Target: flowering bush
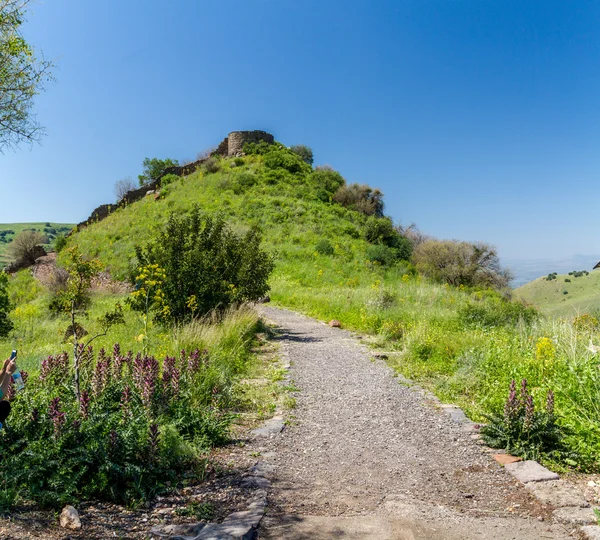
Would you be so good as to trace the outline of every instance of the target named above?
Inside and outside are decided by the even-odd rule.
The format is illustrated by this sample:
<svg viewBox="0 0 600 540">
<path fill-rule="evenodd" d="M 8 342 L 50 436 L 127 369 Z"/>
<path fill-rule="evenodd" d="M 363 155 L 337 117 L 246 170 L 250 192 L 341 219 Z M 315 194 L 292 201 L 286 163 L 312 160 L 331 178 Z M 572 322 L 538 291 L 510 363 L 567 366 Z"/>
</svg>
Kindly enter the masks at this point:
<svg viewBox="0 0 600 540">
<path fill-rule="evenodd" d="M 19 497 L 35 501 L 45 506 L 58 506 L 84 498 L 101 498 L 133 505 L 159 492 L 185 474 L 192 475 L 200 471 L 202 450 L 225 441 L 231 416 L 221 410 L 219 386 L 207 390 L 206 381 L 211 379 L 208 353 L 197 350 L 190 353 L 182 350 L 178 357 L 166 357 L 162 363 L 152 356 L 122 352 L 118 344 L 109 352 L 101 349 L 96 356 L 91 346 L 81 352 L 81 393 L 79 401 L 73 389 L 73 369 L 66 352 L 43 360 L 38 377 L 23 375 L 27 382 L 26 390 L 15 395 L 11 391 L 13 409 L 7 427 L 0 432 L 0 476 L 4 481 L 4 505 L 10 505 Z"/>
<path fill-rule="evenodd" d="M 549 389 L 546 397 L 545 410 L 536 411 L 533 397 L 528 388 L 526 379 L 522 380 L 521 387 L 518 393 L 514 378 L 510 385 L 509 396 L 504 407 L 503 415 L 488 415 L 490 422 L 480 430 L 485 442 L 493 448 L 503 448 L 511 454 L 528 459 L 539 459 L 544 455 L 552 457 L 562 453 L 562 441 L 564 434 L 560 427 L 556 424 L 554 410 L 554 393 Z"/>
</svg>

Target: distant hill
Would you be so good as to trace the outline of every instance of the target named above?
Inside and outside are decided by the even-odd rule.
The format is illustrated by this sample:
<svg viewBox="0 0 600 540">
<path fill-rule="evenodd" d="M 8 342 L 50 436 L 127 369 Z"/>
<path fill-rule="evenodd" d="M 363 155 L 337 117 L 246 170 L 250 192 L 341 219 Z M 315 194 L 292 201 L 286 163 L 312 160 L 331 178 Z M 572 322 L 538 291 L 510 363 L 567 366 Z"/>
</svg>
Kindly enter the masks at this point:
<svg viewBox="0 0 600 540">
<path fill-rule="evenodd" d="M 0 269 L 11 261 L 7 254 L 7 248 L 17 234 L 25 230 L 33 230 L 38 231 L 46 235 L 48 242 L 45 246 L 47 248 L 51 247 L 55 239 L 58 234 L 63 234 L 69 231 L 73 228 L 73 224 L 56 223 L 46 222 L 37 222 L 33 223 L 22 223 L 0 224 Z"/>
<path fill-rule="evenodd" d="M 537 279 L 514 290 L 514 295 L 531 303 L 546 313 L 559 316 L 567 316 L 596 311 L 600 311 L 600 270 L 590 271 L 588 275 L 577 277 L 567 274 L 556 274 L 556 279 L 548 280 L 546 276 Z"/>
<path fill-rule="evenodd" d="M 511 270 L 515 277 L 512 283 L 513 288 L 518 288 L 540 277 L 554 272 L 565 274 L 574 270 L 586 270 L 591 271 L 593 267 L 600 259 L 600 255 L 585 255 L 577 254 L 572 256 L 559 259 L 503 259 L 503 264 Z"/>
</svg>

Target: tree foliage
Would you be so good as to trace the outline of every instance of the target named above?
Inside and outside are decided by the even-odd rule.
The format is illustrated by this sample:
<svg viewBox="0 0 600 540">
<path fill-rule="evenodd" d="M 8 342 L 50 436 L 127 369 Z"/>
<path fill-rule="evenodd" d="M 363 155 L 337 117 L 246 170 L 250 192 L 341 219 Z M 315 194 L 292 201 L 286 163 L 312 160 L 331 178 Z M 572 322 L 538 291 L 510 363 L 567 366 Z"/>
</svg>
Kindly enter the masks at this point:
<svg viewBox="0 0 600 540">
<path fill-rule="evenodd" d="M 156 180 L 167 168 L 179 166 L 179 161 L 168 158 L 164 159 L 152 158 L 145 158 L 142 163 L 143 167 L 143 171 L 141 175 L 138 175 L 139 185 L 143 186 L 150 183 L 154 180 Z"/>
<path fill-rule="evenodd" d="M 456 286 L 475 286 L 490 287 L 499 289 L 507 287 L 512 277 L 509 271 L 501 267 L 499 258 L 495 247 L 485 243 L 474 243 L 451 240 L 428 240 L 417 246 L 414 250 L 412 260 L 418 271 L 435 280 L 443 282 Z"/>
<path fill-rule="evenodd" d="M 34 264 L 36 259 L 40 256 L 38 246 L 47 242 L 47 239 L 45 235 L 37 231 L 26 230 L 17 235 L 7 248 L 9 254 L 17 263 L 24 263 L 30 266 Z"/>
<path fill-rule="evenodd" d="M 310 165 L 313 165 L 314 159 L 313 152 L 311 148 L 305 145 L 292 145 L 289 149 L 296 154 L 305 162 Z"/>
<path fill-rule="evenodd" d="M 0 337 L 6 337 L 13 328 L 13 323 L 9 317 L 9 313 L 12 307 L 9 299 L 8 290 L 8 275 L 0 271 Z"/>
<path fill-rule="evenodd" d="M 43 90 L 45 85 L 51 78 L 50 70 L 53 64 L 36 56 L 34 49 L 25 41 L 20 30 L 24 20 L 25 9 L 30 0 L 0 0 L 0 149 L 14 147 L 23 142 L 37 142 L 43 133 L 43 129 L 32 112 L 35 96 Z"/>
<path fill-rule="evenodd" d="M 379 189 L 374 189 L 367 185 L 353 184 L 348 185 L 341 185 L 334 194 L 332 200 L 337 203 L 343 206 L 360 212 L 366 215 L 372 216 L 383 217 L 384 211 L 383 193 Z"/>
<path fill-rule="evenodd" d="M 265 295 L 269 288 L 267 280 L 274 267 L 273 257 L 261 249 L 261 234 L 257 228 L 251 228 L 246 234 L 238 236 L 227 225 L 221 217 L 203 216 L 196 206 L 189 214 L 182 216 L 171 214 L 165 227 L 145 248 L 137 247 L 136 252 L 139 264 L 132 278 L 137 288 L 141 290 L 146 274 L 145 270 L 153 265 L 162 270 L 161 295 L 138 295 L 142 301 L 138 307 L 134 302 L 133 306 L 141 310 L 148 309 L 147 298 L 154 302 L 153 308 L 159 320 L 179 322 L 218 309 L 224 309 L 233 304 L 256 300 Z"/>
</svg>

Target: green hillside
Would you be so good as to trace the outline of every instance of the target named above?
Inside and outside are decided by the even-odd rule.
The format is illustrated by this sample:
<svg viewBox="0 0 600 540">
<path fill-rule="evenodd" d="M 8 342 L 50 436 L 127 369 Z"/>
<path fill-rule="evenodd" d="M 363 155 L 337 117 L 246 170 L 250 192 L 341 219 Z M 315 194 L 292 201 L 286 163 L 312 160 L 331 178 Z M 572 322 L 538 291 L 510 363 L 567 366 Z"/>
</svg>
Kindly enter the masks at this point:
<svg viewBox="0 0 600 540">
<path fill-rule="evenodd" d="M 128 280 L 136 265 L 135 246 L 150 241 L 172 213 L 183 216 L 196 206 L 208 214 L 219 213 L 240 233 L 257 224 L 263 231 L 265 248 L 275 256 L 276 267 L 270 279 L 270 297 L 274 303 L 326 320 L 338 319 L 344 327 L 365 333 L 370 343 L 387 352 L 389 364 L 399 372 L 435 392 L 442 400 L 462 405 L 474 420 L 486 420 L 487 413 L 502 413 L 511 381 L 526 379 L 538 410 L 544 410 L 547 392 L 554 391 L 557 420 L 568 428 L 568 462 L 561 453 L 552 454 L 555 465 L 575 464 L 589 470 L 600 470 L 597 456 L 600 450 L 600 416 L 596 414 L 600 384 L 595 358 L 586 350 L 590 338 L 600 343 L 597 321 L 576 329 L 570 320 L 549 319 L 493 290 L 455 286 L 431 281 L 418 273 L 409 261 L 411 247 L 386 218 L 378 217 L 377 192 L 348 187 L 342 177 L 330 168 L 314 169 L 283 146 L 258 147 L 259 152 L 235 158 L 213 158 L 188 177 L 165 176 L 159 195 L 149 196 L 114 211 L 105 219 L 82 229 L 68 239 L 67 247 L 78 246 L 86 256 L 97 257 L 116 279 Z M 0 346 L 9 349 L 16 338 L 26 351 L 26 359 L 32 367 L 42 355 L 60 350 L 66 322 L 47 313 L 53 292 L 35 284 L 26 272 L 11 279 L 16 329 Z M 125 324 L 97 341 L 95 346 L 109 348 L 118 339 L 123 350 L 139 350 L 140 316 L 125 309 Z M 157 355 L 179 354 L 181 329 L 149 325 L 147 343 Z M 97 293 L 94 305 L 103 307 L 125 299 L 125 294 Z M 96 324 L 91 316 L 84 326 L 93 334 Z M 526 456 L 540 458 L 536 451 L 515 450 Z M 67 260 L 64 250 L 58 260 Z M 352 193 L 363 193 L 353 200 Z"/>
<path fill-rule="evenodd" d="M 40 232 L 46 235 L 48 242 L 45 247 L 51 247 L 57 235 L 66 233 L 72 229 L 74 225 L 71 224 L 44 222 L 34 223 L 22 223 L 0 224 L 0 268 L 4 267 L 10 260 L 7 254 L 7 247 L 17 234 L 25 230 L 32 230 Z"/>
<path fill-rule="evenodd" d="M 548 280 L 546 276 L 539 278 L 516 289 L 514 295 L 532 304 L 548 315 L 573 317 L 581 314 L 600 311 L 600 271 L 596 270 L 578 277 L 567 274 L 556 274 L 556 278 Z"/>
</svg>

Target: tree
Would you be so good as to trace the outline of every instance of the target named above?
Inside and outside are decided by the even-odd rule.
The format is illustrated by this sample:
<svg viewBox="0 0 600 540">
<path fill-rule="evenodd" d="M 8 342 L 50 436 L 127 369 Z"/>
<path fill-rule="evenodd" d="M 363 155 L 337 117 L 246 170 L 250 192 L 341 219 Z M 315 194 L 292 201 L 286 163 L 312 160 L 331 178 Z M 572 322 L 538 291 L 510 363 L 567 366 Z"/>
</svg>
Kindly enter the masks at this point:
<svg viewBox="0 0 600 540">
<path fill-rule="evenodd" d="M 370 216 L 383 217 L 384 211 L 383 193 L 378 189 L 374 189 L 367 185 L 354 184 L 346 185 L 344 184 L 339 187 L 332 197 L 333 201 L 343 206 L 357 211 Z"/>
<path fill-rule="evenodd" d="M 143 171 L 141 175 L 138 175 L 139 185 L 143 186 L 150 183 L 154 180 L 156 180 L 167 168 L 179 166 L 178 160 L 173 160 L 169 158 L 165 159 L 151 158 L 145 158 L 142 164 L 143 166 Z"/>
<path fill-rule="evenodd" d="M 26 230 L 17 235 L 9 245 L 7 250 L 10 256 L 18 263 L 22 263 L 28 266 L 32 266 L 37 258 L 44 254 L 39 246 L 48 242 L 45 235 L 37 231 Z"/>
<path fill-rule="evenodd" d="M 127 192 L 128 192 L 137 188 L 132 178 L 128 176 L 117 181 L 114 186 L 115 192 L 116 197 L 118 202 L 125 196 Z"/>
<path fill-rule="evenodd" d="M 509 271 L 501 268 L 499 258 L 495 247 L 484 243 L 474 243 L 451 240 L 428 240 L 416 246 L 413 253 L 412 260 L 418 271 L 435 280 L 455 285 L 491 287 L 499 289 L 506 288 L 512 277 Z"/>
<path fill-rule="evenodd" d="M 133 308 L 142 312 L 154 311 L 158 320 L 164 322 L 181 322 L 196 316 L 202 316 L 213 310 L 223 310 L 229 306 L 256 300 L 265 295 L 269 288 L 267 280 L 274 267 L 273 257 L 261 249 L 261 235 L 257 228 L 251 228 L 245 235 L 236 235 L 220 217 L 203 216 L 197 207 L 186 215 L 171 214 L 166 225 L 144 249 L 138 246 L 136 250 L 138 265 L 133 278 L 136 288 L 130 303 Z"/>
<path fill-rule="evenodd" d="M 311 148 L 305 145 L 292 145 L 289 149 L 293 152 L 300 156 L 302 160 L 306 162 L 307 164 L 312 165 L 314 160 L 313 152 Z"/>
<path fill-rule="evenodd" d="M 101 269 L 101 262 L 97 259 L 87 259 L 82 255 L 77 246 L 68 249 L 68 262 L 67 269 L 68 275 L 66 288 L 58 292 L 50 307 L 51 310 L 68 314 L 71 322 L 68 330 L 73 339 L 74 375 L 75 392 L 79 403 L 81 395 L 80 388 L 80 369 L 81 359 L 87 346 L 94 340 L 107 334 L 109 329 L 115 325 L 125 323 L 121 306 L 118 302 L 112 311 L 106 311 L 97 321 L 101 330 L 94 334 L 84 342 L 79 341 L 83 334 L 77 318 L 86 314 L 86 310 L 91 304 L 90 290 L 92 285 L 92 280 L 97 276 Z"/>
<path fill-rule="evenodd" d="M 13 328 L 13 324 L 9 317 L 9 313 L 12 307 L 9 300 L 8 289 L 8 275 L 0 271 L 0 337 L 6 337 Z"/>
<path fill-rule="evenodd" d="M 30 0 L 0 0 L 0 151 L 4 148 L 12 148 L 24 141 L 32 143 L 38 141 L 43 134 L 43 129 L 32 113 L 35 96 L 43 90 L 45 85 L 51 78 L 51 63 L 41 58 L 36 57 L 34 49 L 27 43 L 20 32 L 20 28 L 24 21 L 25 8 Z"/>
</svg>

